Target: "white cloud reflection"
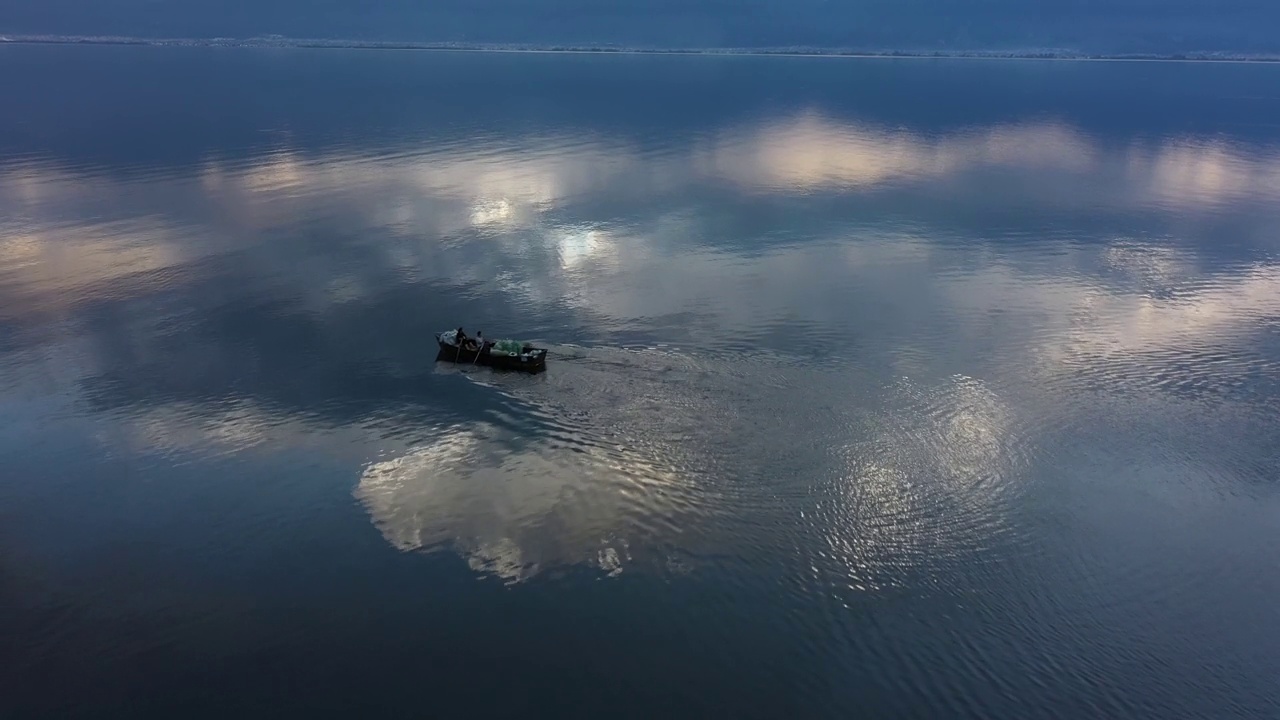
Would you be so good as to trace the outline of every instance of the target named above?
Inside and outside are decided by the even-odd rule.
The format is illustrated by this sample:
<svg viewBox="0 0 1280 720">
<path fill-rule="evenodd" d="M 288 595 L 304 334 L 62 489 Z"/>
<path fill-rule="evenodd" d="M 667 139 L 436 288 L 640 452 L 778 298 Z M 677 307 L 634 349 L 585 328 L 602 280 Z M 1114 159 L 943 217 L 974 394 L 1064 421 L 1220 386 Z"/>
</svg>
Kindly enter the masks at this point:
<svg viewBox="0 0 1280 720">
<path fill-rule="evenodd" d="M 185 234 L 162 219 L 147 217 L 128 221 L 71 223 L 37 228 L 7 228 L 0 224 L 0 282 L 5 289 L 7 304 L 0 312 L 0 317 L 46 312 L 63 313 L 84 294 L 141 292 L 165 281 L 154 272 L 181 265 L 198 257 L 200 253 L 185 242 L 175 242 Z"/>
<path fill-rule="evenodd" d="M 1185 204 L 1207 206 L 1234 200 L 1251 200 L 1261 202 L 1274 202 L 1280 199 L 1280 153 L 1273 148 L 1254 155 L 1223 140 L 1201 141 L 1190 137 L 1168 141 L 1153 148 L 1136 145 L 1129 152 L 1128 178 L 1152 198 L 1169 205 Z"/>
<path fill-rule="evenodd" d="M 696 533 L 683 528 L 695 516 L 705 520 L 718 512 L 706 506 L 713 498 L 676 446 L 664 446 L 674 456 L 640 441 L 624 444 L 605 440 L 596 421 L 589 427 L 552 426 L 551 431 L 512 430 L 490 422 L 474 421 L 439 429 L 431 439 L 392 452 L 393 458 L 368 464 L 353 492 L 389 543 L 403 551 L 451 549 L 461 554 L 476 571 L 492 574 L 510 582 L 522 581 L 539 573 L 578 565 L 592 567 L 608 575 L 618 575 L 641 559 L 632 557 L 633 544 L 645 547 L 648 562 L 662 566 L 671 559 L 669 552 L 655 550 L 664 535 L 684 535 L 682 545 L 697 545 Z M 608 429 L 627 437 L 637 422 L 637 398 L 625 398 L 612 408 L 577 408 L 573 413 L 604 413 L 614 418 Z M 650 427 L 649 444 L 662 430 Z M 589 378 L 578 377 L 578 384 L 591 384 Z"/>
<path fill-rule="evenodd" d="M 923 180 L 942 177 L 989 165 L 1082 172 L 1096 167 L 1098 153 L 1087 138 L 1063 126 L 1051 124 L 1004 126 L 937 137 L 841 123 L 812 114 L 763 126 L 737 129 L 723 133 L 697 155 L 696 166 L 711 175 L 753 190 L 777 191 L 798 190 L 823 190 L 870 187 L 896 181 Z"/>
<path fill-rule="evenodd" d="M 611 536 L 618 530 L 620 507 L 589 506 L 574 498 L 574 488 L 590 487 L 590 468 L 546 451 L 507 448 L 496 452 L 493 443 L 504 444 L 504 439 L 493 426 L 477 424 L 454 429 L 402 456 L 370 465 L 361 476 L 355 492 L 390 545 L 402 550 L 432 549 L 445 545 L 462 554 L 474 570 L 495 575 L 509 581 L 523 580 L 544 569 L 576 564 L 595 565 L 612 574 L 622 570 L 618 557 L 627 556 L 627 542 Z"/>
</svg>

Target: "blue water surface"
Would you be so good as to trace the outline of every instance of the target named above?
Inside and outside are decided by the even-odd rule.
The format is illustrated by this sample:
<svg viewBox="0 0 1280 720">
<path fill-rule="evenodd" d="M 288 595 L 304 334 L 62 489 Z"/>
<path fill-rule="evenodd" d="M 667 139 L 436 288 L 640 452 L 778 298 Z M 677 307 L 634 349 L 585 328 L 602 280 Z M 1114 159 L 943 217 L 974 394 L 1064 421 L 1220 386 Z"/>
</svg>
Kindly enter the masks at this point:
<svg viewBox="0 0 1280 720">
<path fill-rule="evenodd" d="M 1280 716 L 1280 494 L 1280 67 L 1239 64 L 963 61 L 28 46 L 0 46 L 0 713 L 2 717 L 256 718 L 261 717 L 1259 718 Z M 549 348 L 548 372 L 533 376 L 437 361 L 433 333 L 458 326 Z"/>
</svg>

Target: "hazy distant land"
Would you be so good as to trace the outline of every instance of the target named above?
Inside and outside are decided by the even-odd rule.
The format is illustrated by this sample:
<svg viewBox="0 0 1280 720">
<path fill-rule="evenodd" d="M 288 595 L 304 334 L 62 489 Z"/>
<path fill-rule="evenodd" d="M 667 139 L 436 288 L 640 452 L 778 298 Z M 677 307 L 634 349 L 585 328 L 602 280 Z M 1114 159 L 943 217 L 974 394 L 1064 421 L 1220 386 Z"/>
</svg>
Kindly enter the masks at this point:
<svg viewBox="0 0 1280 720">
<path fill-rule="evenodd" d="M 1253 54 L 1216 51 L 1169 53 L 1094 53 L 1065 48 L 1035 48 L 1016 50 L 928 50 L 789 46 L 785 47 L 698 47 L 676 48 L 631 46 L 546 44 L 500 44 L 453 42 L 417 42 L 332 39 L 308 39 L 271 36 L 244 38 L 150 38 L 119 36 L 0 35 L 0 43 L 36 44 L 123 45 L 171 47 L 309 48 L 495 52 L 636 54 L 800 56 L 1006 59 L 1197 61 L 1255 62 L 1280 62 L 1280 54 Z"/>
</svg>

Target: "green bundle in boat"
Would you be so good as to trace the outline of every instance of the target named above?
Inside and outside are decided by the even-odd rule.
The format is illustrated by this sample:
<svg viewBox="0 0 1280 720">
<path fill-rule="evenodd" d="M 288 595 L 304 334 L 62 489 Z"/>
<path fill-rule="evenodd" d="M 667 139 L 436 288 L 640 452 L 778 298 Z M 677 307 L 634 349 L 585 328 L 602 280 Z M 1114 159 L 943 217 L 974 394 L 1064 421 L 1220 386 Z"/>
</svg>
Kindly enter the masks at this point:
<svg viewBox="0 0 1280 720">
<path fill-rule="evenodd" d="M 503 353 L 514 357 L 520 354 L 523 344 L 519 341 L 506 339 L 494 341 L 490 351 L 492 353 Z"/>
</svg>

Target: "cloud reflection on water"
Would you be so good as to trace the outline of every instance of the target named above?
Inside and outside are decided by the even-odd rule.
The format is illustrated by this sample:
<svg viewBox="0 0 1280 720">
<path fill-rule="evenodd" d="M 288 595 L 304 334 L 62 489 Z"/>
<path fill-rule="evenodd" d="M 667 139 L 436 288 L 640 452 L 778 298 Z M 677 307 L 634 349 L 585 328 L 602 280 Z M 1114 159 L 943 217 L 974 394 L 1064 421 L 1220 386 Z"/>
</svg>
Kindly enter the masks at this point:
<svg viewBox="0 0 1280 720">
<path fill-rule="evenodd" d="M 294 285 L 293 301 L 324 330 L 339 306 L 368 303 L 389 287 L 435 279 L 472 293 L 491 292 L 530 317 L 557 308 L 591 331 L 664 335 L 704 365 L 686 387 L 723 396 L 739 371 L 762 384 L 795 375 L 796 334 L 817 350 L 831 349 L 828 368 L 845 372 L 860 333 L 888 338 L 864 363 L 923 378 L 924 388 L 943 387 L 921 426 L 894 424 L 895 403 L 911 403 L 901 386 L 878 387 L 884 403 L 861 444 L 835 437 L 868 420 L 856 411 L 834 412 L 830 474 L 867 497 L 827 512 L 845 563 L 905 563 L 946 533 L 899 522 L 939 507 L 966 508 L 974 524 L 944 528 L 973 542 L 999 524 L 1001 483 L 1013 483 L 1013 411 L 995 387 L 977 380 L 952 385 L 973 367 L 993 363 L 1003 372 L 1038 372 L 1057 382 L 1122 358 L 1129 375 L 1098 373 L 1115 387 L 1161 367 L 1179 353 L 1227 352 L 1237 361 L 1183 372 L 1239 374 L 1250 339 L 1280 316 L 1280 270 L 1261 258 L 1219 273 L 1198 270 L 1204 259 L 1187 250 L 1112 240 L 1046 254 L 999 252 L 999 237 L 954 238 L 922 217 L 849 218 L 802 241 L 744 236 L 709 242 L 719 231 L 687 195 L 713 188 L 735 192 L 739 211 L 760 195 L 774 199 L 809 193 L 938 193 L 993 172 L 1015 182 L 1000 204 L 1052 211 L 1146 204 L 1179 219 L 1229 202 L 1265 206 L 1280 199 L 1280 151 L 1181 138 L 1115 149 L 1061 123 L 1036 123 L 927 135 L 806 114 L 718 131 L 653 152 L 605 137 L 544 136 L 427 148 L 397 155 L 314 154 L 288 149 L 240 162 L 209 158 L 193 183 L 154 175 L 118 182 L 86 170 L 30 162 L 0 170 L 0 202 L 15 217 L 0 237 L 0 287 L 11 324 L 27 322 L 34 308 L 72 317 L 98 307 L 165 294 L 198 308 L 208 299 L 182 297 L 199 278 L 196 259 L 243 252 L 234 280 L 246 286 Z M 707 502 L 709 489 L 688 479 L 697 461 L 667 447 L 598 466 L 601 456 L 537 444 L 516 449 L 510 432 L 476 422 L 447 430 L 365 469 L 356 492 L 390 543 L 405 550 L 452 543 L 479 568 L 515 580 L 557 564 L 587 563 L 615 573 L 629 561 L 646 513 L 675 512 L 662 502 L 637 511 L 624 489 L 607 478 L 641 463 L 684 503 Z M 714 409 L 730 428 L 787 407 L 793 396 L 717 399 L 694 411 L 637 410 L 612 419 L 633 445 Z M 311 216 L 340 217 L 346 229 L 332 241 L 344 254 L 299 256 L 272 247 L 272 238 Z M 177 426 L 195 417 L 183 400 L 170 398 L 171 411 L 153 408 L 136 417 L 138 438 L 173 444 Z M 276 423 L 250 423 L 245 431 L 201 420 L 196 430 L 226 443 L 258 444 Z M 747 348 L 775 353 L 743 372 L 724 358 Z M 855 408 L 865 395 L 832 391 L 819 403 Z M 198 223 L 167 209 L 175 196 L 208 219 Z M 655 382 L 657 402 L 680 402 L 679 386 Z M 121 322 L 111 333 L 145 335 L 155 327 Z M 1131 273 L 1140 284 L 1102 276 L 1104 267 Z M 855 553 L 848 528 L 864 527 Z M 998 314 L 1003 330 L 994 339 L 989 328 Z M 876 308 L 863 319 L 851 308 Z"/>
<path fill-rule="evenodd" d="M 601 471 L 574 454 L 506 448 L 500 432 L 490 425 L 451 428 L 435 440 L 393 459 L 372 464 L 363 472 L 355 492 L 389 543 L 403 551 L 449 547 L 464 555 L 474 570 L 495 575 L 509 581 L 519 581 L 549 568 L 586 563 L 611 574 L 621 572 L 623 560 L 630 560 L 627 540 L 614 535 L 625 528 L 623 513 L 627 498 L 621 492 L 588 504 L 573 491 L 594 484 L 588 476 Z"/>
<path fill-rule="evenodd" d="M 713 176 L 755 191 L 830 190 L 873 187 L 896 181 L 922 181 L 961 173 L 985 166 L 1003 166 L 1025 169 L 1045 168 L 1065 172 L 1084 172 L 1096 167 L 1098 152 L 1084 136 L 1058 124 L 1034 124 L 996 127 L 981 131 L 964 131 L 940 137 L 927 137 L 912 132 L 846 124 L 816 115 L 803 115 L 786 121 L 732 130 L 719 135 L 698 157 L 697 166 Z"/>
</svg>

